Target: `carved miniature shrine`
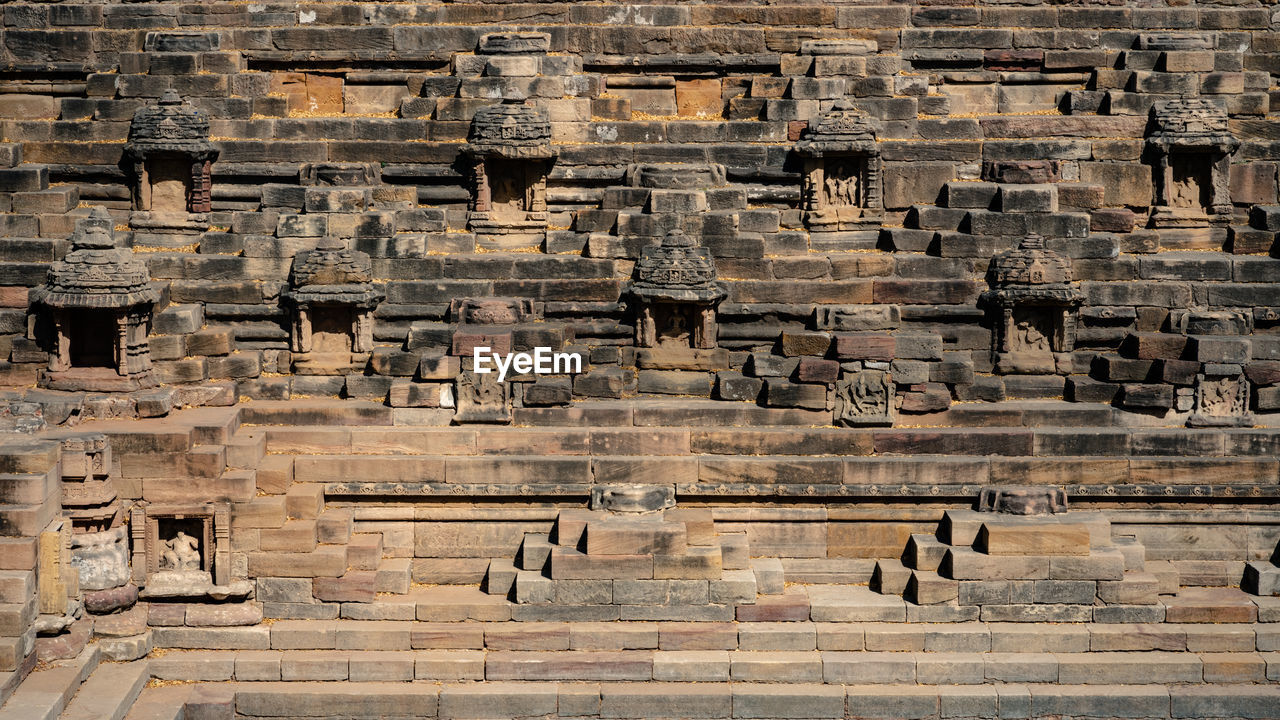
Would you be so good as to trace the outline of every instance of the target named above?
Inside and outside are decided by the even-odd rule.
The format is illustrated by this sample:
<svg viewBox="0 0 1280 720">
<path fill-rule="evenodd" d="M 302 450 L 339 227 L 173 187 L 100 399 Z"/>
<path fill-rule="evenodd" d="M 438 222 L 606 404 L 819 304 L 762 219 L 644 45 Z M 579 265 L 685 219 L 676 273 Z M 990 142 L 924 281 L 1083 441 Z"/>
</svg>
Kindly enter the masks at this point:
<svg viewBox="0 0 1280 720">
<path fill-rule="evenodd" d="M 547 112 L 529 101 L 507 100 L 502 103 L 478 110 L 472 120 L 465 152 L 471 163 L 471 181 L 474 192 L 467 226 L 476 233 L 478 243 L 488 243 L 499 249 L 541 244 L 545 238 L 547 219 L 546 179 L 557 153 L 550 143 L 550 125 Z"/>
<path fill-rule="evenodd" d="M 148 341 L 153 305 L 159 301 L 159 295 L 151 285 L 147 267 L 129 250 L 117 247 L 109 217 L 100 207 L 79 223 L 71 241 L 72 251 L 49 268 L 47 283 L 31 290 L 30 303 L 34 311 L 33 326 L 38 337 L 48 348 L 48 369 L 40 377 L 40 386 L 59 390 L 126 391 L 155 386 Z"/>
<path fill-rule="evenodd" d="M 133 116 L 122 162 L 130 180 L 133 209 L 129 224 L 135 229 L 162 234 L 191 235 L 208 229 L 206 214 L 211 210 L 211 167 L 220 152 L 210 141 L 209 117 L 184 101 L 175 90 L 165 91 L 156 104 L 140 108 Z"/>
<path fill-rule="evenodd" d="M 290 277 L 291 287 L 281 296 L 291 311 L 290 342 L 294 372 L 301 374 L 341 374 L 363 370 L 373 349 L 373 313 L 385 293 L 372 282 L 371 261 L 366 253 L 349 249 L 342 240 L 330 237 L 322 239 L 312 251 L 295 259 Z"/>
<path fill-rule="evenodd" d="M 1218 104 L 1204 98 L 1178 98 L 1157 103 L 1152 107 L 1150 125 L 1146 140 L 1148 150 L 1153 156 L 1156 184 L 1156 206 L 1152 214 L 1152 226 L 1157 227 L 1192 227 L 1228 221 L 1232 210 L 1228 185 L 1231 156 L 1240 144 L 1228 126 L 1228 116 Z"/>
<path fill-rule="evenodd" d="M 794 150 L 804 161 L 803 189 L 802 193 L 806 226 L 813 232 L 849 230 L 868 230 L 877 228 L 883 217 L 881 178 L 881 161 L 875 129 L 867 115 L 847 101 L 839 101 L 817 121 L 816 127 L 808 129 Z"/>
<path fill-rule="evenodd" d="M 1083 293 L 1073 284 L 1070 261 L 1045 246 L 1045 239 L 1037 234 L 1021 239 L 1019 248 L 996 255 L 991 262 L 992 289 L 981 297 L 994 311 L 993 354 L 998 371 L 1006 373 L 1034 374 L 1070 373 L 1070 352 L 1075 349 L 1078 308 L 1084 300 Z"/>
</svg>

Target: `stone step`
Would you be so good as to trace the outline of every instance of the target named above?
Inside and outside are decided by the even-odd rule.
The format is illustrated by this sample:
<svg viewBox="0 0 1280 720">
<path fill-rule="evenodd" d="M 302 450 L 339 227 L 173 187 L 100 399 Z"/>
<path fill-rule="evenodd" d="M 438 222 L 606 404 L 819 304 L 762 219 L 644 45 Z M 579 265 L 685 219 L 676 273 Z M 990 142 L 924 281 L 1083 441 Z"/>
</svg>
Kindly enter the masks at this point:
<svg viewBox="0 0 1280 720">
<path fill-rule="evenodd" d="M 786 583 L 825 584 L 864 584 L 869 582 L 874 568 L 875 560 L 870 558 L 781 558 Z"/>
<path fill-rule="evenodd" d="M 510 603 L 479 593 L 441 593 L 438 588 L 415 588 L 406 596 L 410 600 L 432 599 L 438 614 L 451 595 L 457 605 L 469 598 L 475 600 L 470 620 L 458 613 L 446 620 L 279 620 L 266 629 L 265 649 L 337 649 L 379 643 L 369 649 L 463 649 L 594 650 L 619 649 L 712 650 L 753 649 L 742 637 L 757 632 L 759 625 L 786 621 L 788 629 L 812 638 L 809 649 L 856 651 L 948 651 L 1018 653 L 1080 653 L 1096 651 L 1280 652 L 1280 623 L 1229 624 L 1161 623 L 1072 624 L 1040 625 L 1017 623 L 958 622 L 812 621 L 810 615 L 834 612 L 830 601 L 792 586 L 785 595 L 758 597 L 755 606 L 739 605 L 738 622 L 671 622 L 647 620 L 596 622 L 541 621 L 507 622 L 510 616 L 485 619 L 479 608 L 513 607 Z M 891 608 L 895 601 L 872 594 L 872 598 Z M 857 595 L 857 587 L 841 588 L 843 596 Z M 248 628 L 241 633 L 257 636 L 259 629 Z M 403 597 L 386 604 L 406 602 Z"/>
<path fill-rule="evenodd" d="M 884 487 L 906 485 L 916 493 L 971 495 L 981 484 L 1000 481 L 1095 487 L 1101 495 L 1107 486 L 1134 485 L 1133 494 L 1162 492 L 1190 498 L 1209 476 L 1244 490 L 1277 482 L 1275 461 L 1245 457 L 1188 458 L 1175 456 L 1149 457 L 1040 457 L 1030 458 L 917 455 L 906 457 L 892 454 L 858 457 L 832 457 L 692 455 L 676 457 L 553 455 L 460 456 L 454 455 L 342 455 L 299 455 L 294 458 L 294 477 L 307 483 L 349 484 L 376 483 L 413 485 L 421 483 L 452 484 L 486 487 L 495 483 L 505 486 L 560 486 L 558 493 L 583 494 L 590 483 L 677 484 L 688 494 L 722 493 L 729 486 L 757 495 L 761 485 L 787 485 L 789 493 L 825 496 L 847 493 L 858 485 L 858 492 L 882 492 Z"/>
<path fill-rule="evenodd" d="M 96 645 L 89 645 L 74 659 L 54 662 L 47 667 L 31 672 L 0 709 L 0 720 L 53 720 L 60 715 L 85 681 L 99 665 L 101 654 Z"/>
<path fill-rule="evenodd" d="M 184 720 L 184 704 L 198 685 L 191 684 L 179 684 L 177 685 L 163 685 L 152 687 L 145 687 L 126 715 L 124 720 Z"/>
<path fill-rule="evenodd" d="M 941 577 L 935 570 L 913 569 L 903 593 L 905 599 L 917 605 L 933 605 L 950 602 L 956 600 L 958 591 L 958 585 L 957 581 Z"/>
<path fill-rule="evenodd" d="M 519 569 L 512 561 L 500 558 L 490 559 L 483 584 L 484 591 L 491 595 L 506 597 L 510 594 L 514 586 Z"/>
<path fill-rule="evenodd" d="M 900 560 L 893 558 L 882 558 L 877 560 L 870 584 L 871 589 L 883 595 L 902 595 L 912 575 L 912 571 Z"/>
<path fill-rule="evenodd" d="M 241 428 L 230 438 L 225 442 L 227 466 L 234 469 L 245 469 L 256 468 L 259 462 L 267 453 L 266 433 L 264 429 L 247 429 Z"/>
<path fill-rule="evenodd" d="M 523 538 L 517 554 L 517 565 L 521 570 L 536 571 L 542 571 L 547 565 L 553 545 L 549 540 L 548 535 L 544 533 L 526 533 Z"/>
<path fill-rule="evenodd" d="M 412 576 L 412 563 L 410 558 L 383 558 L 377 564 L 375 584 L 377 593 L 398 594 L 402 595 L 408 593 L 411 586 Z"/>
<path fill-rule="evenodd" d="M 1019 424 L 1017 415 L 994 415 L 1000 408 L 985 410 L 996 421 L 975 427 L 965 425 L 919 428 L 741 427 L 710 422 L 689 426 L 635 427 L 585 423 L 574 427 L 380 427 L 372 428 L 283 424 L 255 429 L 266 433 L 268 452 L 284 453 L 416 455 L 490 455 L 535 454 L 562 455 L 754 455 L 855 456 L 875 453 L 1071 457 L 1149 457 L 1193 455 L 1200 457 L 1250 457 L 1271 455 L 1280 439 L 1280 429 L 1095 428 L 1081 431 L 1056 422 L 1032 427 Z"/>
<path fill-rule="evenodd" d="M 357 400 L 308 400 L 271 401 L 257 400 L 240 404 L 241 422 L 246 425 L 303 425 L 350 426 L 393 425 L 393 409 L 382 404 Z"/>
<path fill-rule="evenodd" d="M 904 566 L 914 570 L 937 571 L 945 555 L 948 546 L 940 542 L 935 535 L 923 534 L 912 534 L 908 541 L 902 560 Z"/>
<path fill-rule="evenodd" d="M 1268 717 L 1280 699 L 1280 687 L 1242 684 L 1176 686 L 1107 684 L 1027 684 L 960 686 L 924 686 L 903 682 L 837 685 L 806 681 L 783 685 L 768 682 L 706 683 L 608 681 L 583 685 L 554 682 L 455 681 L 438 684 L 414 682 L 236 682 L 223 684 L 221 692 L 233 694 L 236 714 L 251 717 L 324 717 L 336 714 L 351 720 L 371 720 L 384 717 L 513 717 L 525 715 L 554 718 L 582 717 L 586 708 L 602 717 L 696 717 L 717 719 L 802 717 L 810 718 L 883 717 L 904 718 L 1017 716 L 1027 718 L 1054 718 L 1064 716 L 1124 718 L 1213 717 Z M 195 685 L 188 698 L 206 685 Z M 169 688 L 151 688 L 148 694 Z"/>
<path fill-rule="evenodd" d="M 98 667 L 81 686 L 78 693 L 68 704 L 60 716 L 60 720 L 122 720 L 150 678 L 148 662 L 142 661 L 126 663 L 110 663 Z"/>
<path fill-rule="evenodd" d="M 814 634 L 791 623 L 755 623 L 738 642 L 757 649 L 715 650 L 713 636 L 704 636 L 703 649 L 669 650 L 660 649 L 567 649 L 571 634 L 493 634 L 491 649 L 399 650 L 295 650 L 235 653 L 203 651 L 169 654 L 150 661 L 151 671 L 159 680 L 240 681 L 363 681 L 376 678 L 403 682 L 476 680 L 526 682 L 547 681 L 586 682 L 723 682 L 818 683 L 830 685 L 914 683 L 923 686 L 988 686 L 998 683 L 1055 683 L 1092 686 L 1114 684 L 1155 686 L 1266 683 L 1280 679 L 1280 653 L 1110 652 L 1052 653 L 969 652 L 941 650 L 918 651 L 814 650 Z M 554 649 L 527 649 L 553 643 Z"/>
</svg>

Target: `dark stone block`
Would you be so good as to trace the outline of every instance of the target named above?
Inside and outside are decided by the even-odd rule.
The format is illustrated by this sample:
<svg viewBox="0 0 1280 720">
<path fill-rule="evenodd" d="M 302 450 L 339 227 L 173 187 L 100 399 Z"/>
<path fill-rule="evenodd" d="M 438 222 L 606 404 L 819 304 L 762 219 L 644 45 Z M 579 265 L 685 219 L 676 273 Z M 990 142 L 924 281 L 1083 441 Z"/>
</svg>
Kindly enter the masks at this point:
<svg viewBox="0 0 1280 720">
<path fill-rule="evenodd" d="M 769 378 L 765 380 L 766 389 L 765 396 L 766 404 L 771 407 L 792 407 L 822 410 L 827 408 L 827 387 L 823 385 L 794 383 L 778 378 Z"/>
<path fill-rule="evenodd" d="M 523 400 L 525 406 L 559 406 L 571 403 L 573 394 L 572 384 L 569 378 L 555 377 L 557 378 L 540 378 L 536 382 L 524 385 Z"/>
<path fill-rule="evenodd" d="M 763 386 L 763 380 L 752 377 L 745 377 L 741 373 L 729 371 L 717 372 L 716 396 L 722 400 L 755 402 L 759 396 Z"/>
<path fill-rule="evenodd" d="M 1132 383 L 1123 385 L 1123 394 L 1121 402 L 1125 407 L 1145 409 L 1168 409 L 1173 407 L 1174 397 L 1174 389 L 1171 385 L 1157 384 L 1136 384 Z"/>
<path fill-rule="evenodd" d="M 794 378 L 799 382 L 830 384 L 836 381 L 840 372 L 840 363 L 834 360 L 828 360 L 806 356 L 800 358 Z"/>
</svg>

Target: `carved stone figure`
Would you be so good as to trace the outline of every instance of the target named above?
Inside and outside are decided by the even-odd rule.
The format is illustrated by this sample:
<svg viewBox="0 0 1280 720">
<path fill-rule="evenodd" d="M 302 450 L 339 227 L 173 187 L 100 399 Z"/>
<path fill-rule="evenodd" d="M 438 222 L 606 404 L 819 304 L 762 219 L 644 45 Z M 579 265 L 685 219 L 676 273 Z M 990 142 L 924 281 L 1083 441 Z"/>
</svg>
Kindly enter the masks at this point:
<svg viewBox="0 0 1280 720">
<path fill-rule="evenodd" d="M 199 570 L 201 565 L 201 558 L 198 548 L 198 540 L 179 530 L 174 537 L 164 542 L 164 547 L 160 559 L 160 569 L 167 570 Z"/>
<path fill-rule="evenodd" d="M 671 485 L 637 485 L 616 486 L 592 486 L 589 507 L 593 510 L 604 510 L 623 513 L 640 513 L 657 511 L 675 506 L 675 491 Z"/>
<path fill-rule="evenodd" d="M 1050 345 L 1047 337 L 1038 326 L 1047 318 L 1031 313 L 1026 313 L 1016 321 L 1015 346 L 1015 352 L 1031 352 L 1045 353 L 1050 351 Z"/>
<path fill-rule="evenodd" d="M 889 373 L 879 370 L 863 370 L 845 374 L 835 385 L 835 421 L 850 426 L 877 425 L 892 425 L 895 413 L 894 400 L 894 387 Z"/>
<path fill-rule="evenodd" d="M 1020 515 L 1032 515 L 1055 514 L 1066 512 L 1068 500 L 1065 490 L 1055 487 L 1024 486 L 1014 487 L 983 488 L 980 492 L 977 507 L 977 511 Z"/>
<path fill-rule="evenodd" d="M 1249 410 L 1249 381 L 1242 375 L 1218 376 L 1199 374 L 1195 388 L 1195 402 L 1194 411 L 1187 424 L 1194 426 L 1244 426 L 1253 424 L 1254 419 Z"/>
<path fill-rule="evenodd" d="M 487 325 L 516 324 L 536 319 L 533 299 L 513 297 L 509 298 L 495 297 L 493 298 L 469 298 L 455 299 L 451 304 L 450 315 L 455 322 L 462 324 Z"/>
<path fill-rule="evenodd" d="M 497 380 L 495 373 L 478 373 L 468 370 L 460 373 L 456 380 L 456 408 L 454 420 L 459 423 L 507 423 L 511 421 L 511 406 L 507 384 Z"/>
</svg>

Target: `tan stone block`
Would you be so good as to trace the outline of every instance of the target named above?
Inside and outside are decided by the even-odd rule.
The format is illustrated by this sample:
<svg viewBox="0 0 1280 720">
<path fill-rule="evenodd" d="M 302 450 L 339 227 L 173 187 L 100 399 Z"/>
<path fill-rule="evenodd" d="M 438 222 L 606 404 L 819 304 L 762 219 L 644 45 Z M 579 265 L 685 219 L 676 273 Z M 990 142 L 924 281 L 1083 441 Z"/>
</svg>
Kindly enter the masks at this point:
<svg viewBox="0 0 1280 720">
<path fill-rule="evenodd" d="M 575 622 L 570 625 L 570 647 L 576 650 L 617 650 L 654 649 L 658 647 L 658 625 L 654 623 L 633 623 L 601 622 L 591 623 Z"/>
<path fill-rule="evenodd" d="M 274 650 L 322 649 L 336 649 L 336 621 L 326 620 L 280 620 L 270 626 L 270 647 Z"/>
<path fill-rule="evenodd" d="M 324 496 L 323 486 L 309 483 L 299 483 L 290 488 L 285 497 L 285 509 L 289 518 L 306 519 L 314 519 L 318 517 L 324 506 Z"/>
<path fill-rule="evenodd" d="M 465 557 L 486 558 L 503 557 L 513 559 L 526 533 L 544 533 L 550 530 L 551 523 L 547 521 L 479 522 L 439 522 L 420 520 L 414 524 L 414 556 L 420 558 L 443 557 Z"/>
<path fill-rule="evenodd" d="M 318 577 L 313 581 L 314 595 L 316 599 L 325 602 L 372 603 L 376 597 L 375 588 L 376 573 L 372 571 L 357 571 L 349 570 L 340 577 Z"/>
<path fill-rule="evenodd" d="M 644 651 L 597 652 L 580 651 L 575 653 L 535 652 L 489 652 L 485 662 L 485 676 L 487 680 L 592 680 L 609 681 L 648 680 L 652 678 L 652 653 Z"/>
<path fill-rule="evenodd" d="M 694 79 L 677 81 L 675 90 L 677 110 L 678 115 L 711 118 L 719 118 L 723 116 L 724 101 L 722 97 L 721 81 L 717 79 Z"/>
<path fill-rule="evenodd" d="M 618 429 L 594 429 L 590 431 L 590 453 L 596 455 L 636 455 L 647 456 L 688 455 L 690 451 L 690 430 L 681 428 L 620 428 Z"/>
<path fill-rule="evenodd" d="M 410 650 L 413 623 L 406 621 L 359 621 L 343 620 L 336 623 L 336 647 L 341 650 L 358 650 L 377 651 Z"/>
<path fill-rule="evenodd" d="M 713 516 L 709 508 L 672 508 L 665 511 L 663 517 L 669 522 L 676 522 L 685 524 L 686 543 L 693 546 L 708 546 L 716 543 L 716 536 Z"/>
<path fill-rule="evenodd" d="M 1000 522 L 987 522 L 982 525 L 975 543 L 976 548 L 990 555 L 1019 556 L 1031 555 L 1050 556 L 1069 555 L 1073 556 L 1088 555 L 1090 551 L 1090 535 L 1087 527 L 1081 524 L 1049 523 L 1008 524 Z"/>
<path fill-rule="evenodd" d="M 257 467 L 256 480 L 259 491 L 272 495 L 276 495 L 285 493 L 293 481 L 294 464 L 292 456 L 284 455 L 268 455 L 259 462 Z"/>
<path fill-rule="evenodd" d="M 266 528 L 259 530 L 259 549 L 266 551 L 301 552 L 312 552 L 316 547 L 316 525 L 314 520 L 290 520 L 278 528 Z"/>
<path fill-rule="evenodd" d="M 257 494 L 257 481 L 253 470 L 229 470 L 217 477 L 184 477 L 180 476 L 159 478 L 144 477 L 142 481 L 143 500 L 156 503 L 176 503 L 187 502 L 194 496 L 206 501 L 227 501 L 235 503 L 250 502 Z"/>
<path fill-rule="evenodd" d="M 149 667 L 152 676 L 160 680 L 174 680 L 188 682 L 202 681 L 209 682 L 219 682 L 231 680 L 234 673 L 234 653 L 207 651 L 172 653 L 159 657 L 153 658 Z"/>
<path fill-rule="evenodd" d="M 1203 675 L 1205 683 L 1242 684 L 1267 682 L 1267 662 L 1260 653 L 1231 653 L 1203 653 L 1199 656 L 1203 666 Z"/>
<path fill-rule="evenodd" d="M 280 666 L 283 653 L 275 651 L 243 651 L 235 654 L 234 665 L 234 679 L 241 682 L 254 681 L 280 681 Z"/>
<path fill-rule="evenodd" d="M 563 547 L 554 547 L 551 552 L 551 578 L 556 579 L 646 579 L 653 577 L 653 555 L 588 555 Z"/>
<path fill-rule="evenodd" d="M 1187 649 L 1187 634 L 1185 628 L 1173 625 L 1153 624 L 1095 624 L 1088 627 L 1090 638 L 1089 650 L 1102 652 L 1111 651 L 1183 651 Z"/>
<path fill-rule="evenodd" d="M 39 570 L 39 591 L 38 605 L 41 613 L 61 614 L 66 612 L 69 589 L 64 579 L 64 568 L 68 567 L 70 562 L 69 545 L 70 522 L 62 521 L 55 530 L 40 533 L 38 566 Z M 24 597 L 15 602 L 25 603 L 28 598 Z"/>
<path fill-rule="evenodd" d="M 924 532 L 925 523 L 899 522 L 845 522 L 831 521 L 826 524 L 828 557 L 854 557 L 873 558 L 896 557 L 902 552 L 912 533 Z"/>
<path fill-rule="evenodd" d="M 296 651 L 284 654 L 281 661 L 281 679 L 285 681 L 344 681 L 348 679 L 349 663 L 348 653 L 328 651 Z"/>
<path fill-rule="evenodd" d="M 690 650 L 733 650 L 737 649 L 738 633 L 737 626 L 733 623 L 687 623 L 666 622 L 658 624 L 659 648 L 665 651 Z"/>
<path fill-rule="evenodd" d="M 419 652 L 414 655 L 414 679 L 418 680 L 452 682 L 484 680 L 485 652 L 462 650 L 440 650 L 438 651 Z"/>
<path fill-rule="evenodd" d="M 305 483 L 348 482 L 358 480 L 384 482 L 443 482 L 445 475 L 445 461 L 434 457 L 354 455 L 299 455 L 294 458 L 294 476 L 297 481 Z"/>
<path fill-rule="evenodd" d="M 672 555 L 683 552 L 686 547 L 685 525 L 675 522 L 655 522 L 656 518 L 619 518 L 589 522 L 586 531 L 586 551 L 588 555 L 633 555 L 656 554 Z"/>
<path fill-rule="evenodd" d="M 719 579 L 722 575 L 721 552 L 719 546 L 689 547 L 683 555 L 653 555 L 653 578 L 658 579 Z"/>
<path fill-rule="evenodd" d="M 408 682 L 415 679 L 416 654 L 411 652 L 392 651 L 388 652 L 351 653 L 348 658 L 348 679 L 353 682 Z"/>
<path fill-rule="evenodd" d="M 282 495 L 275 497 L 257 497 L 247 503 L 238 503 L 232 506 L 232 528 L 278 528 L 283 526 L 286 521 L 285 499 Z"/>
<path fill-rule="evenodd" d="M 485 627 L 478 623 L 416 622 L 410 628 L 410 646 L 415 649 L 445 650 L 452 649 L 482 649 L 485 645 Z"/>
<path fill-rule="evenodd" d="M 966 548 L 952 547 L 948 553 L 942 564 L 943 576 L 958 580 L 1029 580 L 1049 578 L 1050 557 L 1044 556 L 1001 556 L 985 555 Z"/>
<path fill-rule="evenodd" d="M 545 623 L 531 622 L 510 626 L 496 626 L 486 627 L 484 631 L 485 647 L 490 650 L 568 650 L 570 646 L 570 627 L 568 623 Z"/>
<path fill-rule="evenodd" d="M 315 552 L 307 553 L 259 552 L 248 553 L 248 569 L 250 577 L 339 577 L 347 570 L 346 548 L 341 546 L 321 546 Z"/>
<path fill-rule="evenodd" d="M 411 565 L 411 580 L 415 582 L 450 585 L 465 585 L 478 584 L 483 580 L 489 565 L 489 558 L 413 558 Z"/>
<path fill-rule="evenodd" d="M 38 537 L 28 537 L 24 538 L 0 538 L 0 570 L 18 570 L 31 569 L 37 567 L 38 543 Z"/>
</svg>

